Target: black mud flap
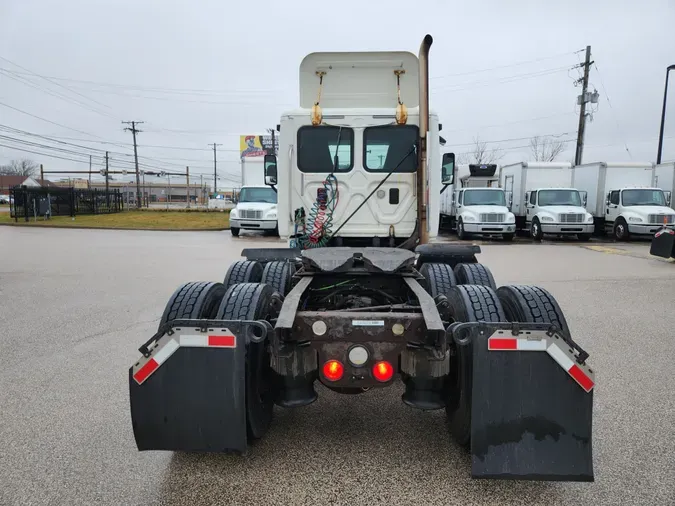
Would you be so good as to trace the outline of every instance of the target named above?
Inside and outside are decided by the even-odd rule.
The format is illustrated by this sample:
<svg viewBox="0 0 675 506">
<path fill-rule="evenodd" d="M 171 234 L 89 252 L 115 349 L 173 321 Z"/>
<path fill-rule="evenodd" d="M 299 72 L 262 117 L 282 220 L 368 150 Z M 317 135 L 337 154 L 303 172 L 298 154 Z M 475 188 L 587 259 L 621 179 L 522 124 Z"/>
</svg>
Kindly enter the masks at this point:
<svg viewBox="0 0 675 506">
<path fill-rule="evenodd" d="M 558 481 L 594 481 L 592 454 L 592 418 L 594 373 L 584 362 L 589 355 L 556 329 L 547 324 L 455 324 L 452 333 L 461 351 L 472 353 L 471 437 L 472 477 L 477 478 Z"/>
<path fill-rule="evenodd" d="M 667 259 L 671 258 L 675 258 L 675 231 L 671 229 L 663 228 L 656 232 L 651 244 L 650 250 L 650 254 L 655 256 L 662 257 Z"/>
<path fill-rule="evenodd" d="M 138 450 L 159 450 L 197 452 L 228 452 L 245 453 L 247 448 L 245 393 L 245 352 L 247 339 L 264 339 L 268 326 L 265 322 L 186 320 L 174 320 L 163 326 L 158 333 L 139 349 L 144 356 L 129 369 L 130 402 L 133 430 Z"/>
</svg>

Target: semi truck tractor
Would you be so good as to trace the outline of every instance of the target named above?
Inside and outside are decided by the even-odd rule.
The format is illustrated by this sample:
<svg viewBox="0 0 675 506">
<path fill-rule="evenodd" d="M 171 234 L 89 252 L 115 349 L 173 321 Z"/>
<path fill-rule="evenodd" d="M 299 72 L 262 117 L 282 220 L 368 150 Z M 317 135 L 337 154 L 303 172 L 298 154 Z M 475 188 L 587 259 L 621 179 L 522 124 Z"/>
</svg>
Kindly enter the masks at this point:
<svg viewBox="0 0 675 506">
<path fill-rule="evenodd" d="M 594 218 L 596 230 L 610 234 L 618 241 L 628 240 L 631 235 L 642 236 L 653 236 L 665 222 L 667 228 L 675 228 L 675 212 L 668 205 L 668 199 L 663 190 L 654 186 L 655 172 L 653 163 L 647 162 L 597 162 L 575 166 L 574 171 L 574 185 L 587 193 L 587 205 Z"/>
<path fill-rule="evenodd" d="M 487 164 L 481 165 L 473 164 L 468 166 L 469 173 L 459 178 L 458 184 L 454 184 L 457 178 L 453 178 L 453 183 L 450 187 L 450 198 L 441 199 L 441 220 L 445 221 L 450 229 L 456 231 L 459 239 L 468 239 L 473 235 L 494 236 L 499 235 L 506 241 L 511 241 L 515 234 L 515 218 L 508 208 L 504 191 L 499 185 L 499 178 L 495 176 L 497 169 L 496 164 Z"/>
<path fill-rule="evenodd" d="M 143 337 L 138 359 L 129 368 L 131 419 L 136 444 L 140 451 L 231 452 L 245 456 L 251 444 L 266 436 L 277 410 L 307 406 L 327 390 L 348 395 L 354 404 L 374 389 L 403 386 L 401 400 L 408 408 L 445 411 L 453 442 L 471 454 L 471 476 L 476 478 L 593 481 L 592 416 L 595 371 L 589 366 L 588 353 L 573 339 L 564 314 L 551 293 L 535 285 L 498 285 L 488 267 L 477 262 L 478 245 L 434 243 L 438 231 L 439 199 L 451 154 L 440 156 L 437 116 L 429 111 L 428 65 L 432 36 L 424 37 L 418 55 L 404 51 L 311 53 L 300 64 L 300 107 L 282 114 L 279 125 L 280 155 L 266 155 L 266 181 L 278 196 L 279 231 L 292 248 L 244 248 L 241 259 L 230 265 L 222 282 L 186 281 L 170 297 L 155 334 Z M 341 445 L 359 444 L 356 432 Z M 353 410 L 341 416 L 359 416 Z"/>
<path fill-rule="evenodd" d="M 593 217 L 585 209 L 585 195 L 572 185 L 573 175 L 572 164 L 565 162 L 521 162 L 501 167 L 500 182 L 508 197 L 515 220 L 517 230 L 526 232 L 536 241 L 541 241 L 545 234 L 561 236 L 574 235 L 581 241 L 588 241 L 594 233 Z"/>
</svg>

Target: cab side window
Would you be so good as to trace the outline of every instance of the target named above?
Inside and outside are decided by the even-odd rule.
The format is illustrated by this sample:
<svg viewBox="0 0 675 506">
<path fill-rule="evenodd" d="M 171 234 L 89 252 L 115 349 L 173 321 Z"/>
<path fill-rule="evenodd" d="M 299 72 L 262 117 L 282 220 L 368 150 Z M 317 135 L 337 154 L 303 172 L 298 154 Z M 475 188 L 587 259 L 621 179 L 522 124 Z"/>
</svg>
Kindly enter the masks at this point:
<svg viewBox="0 0 675 506">
<path fill-rule="evenodd" d="M 532 191 L 530 194 L 530 204 L 532 205 L 536 205 L 537 201 L 537 193 L 536 191 Z"/>
<path fill-rule="evenodd" d="M 620 200 L 620 192 L 618 191 L 612 191 L 610 194 L 610 203 L 614 205 L 619 205 Z"/>
<path fill-rule="evenodd" d="M 463 200 L 463 191 L 459 191 L 457 199 L 457 203 L 461 205 Z"/>
</svg>

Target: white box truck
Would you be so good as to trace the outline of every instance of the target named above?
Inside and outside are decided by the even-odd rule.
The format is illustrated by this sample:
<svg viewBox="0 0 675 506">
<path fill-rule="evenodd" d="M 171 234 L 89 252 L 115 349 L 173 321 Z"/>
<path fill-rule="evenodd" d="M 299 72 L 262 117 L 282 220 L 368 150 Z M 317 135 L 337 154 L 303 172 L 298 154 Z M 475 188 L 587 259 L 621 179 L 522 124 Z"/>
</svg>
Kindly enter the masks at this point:
<svg viewBox="0 0 675 506">
<path fill-rule="evenodd" d="M 593 215 L 597 230 L 612 234 L 616 240 L 628 240 L 631 235 L 653 235 L 666 220 L 670 227 L 675 227 L 675 213 L 667 205 L 666 196 L 662 190 L 654 186 L 655 166 L 650 162 L 593 162 L 574 167 L 574 186 L 586 192 L 588 196 L 588 209 Z"/>
<path fill-rule="evenodd" d="M 506 241 L 511 241 L 515 234 L 515 217 L 508 209 L 504 191 L 499 185 L 499 178 L 495 176 L 497 164 L 480 165 L 470 164 L 462 177 L 458 175 L 462 173 L 460 165 L 452 184 L 442 193 L 441 220 L 447 224 L 451 230 L 456 231 L 459 239 L 469 239 L 472 234 L 487 236 L 499 235 Z"/>
<path fill-rule="evenodd" d="M 527 231 L 534 240 L 541 241 L 544 234 L 565 235 L 576 235 L 579 240 L 586 241 L 590 239 L 594 231 L 593 216 L 585 210 L 585 195 L 572 185 L 573 174 L 572 165 L 568 162 L 520 162 L 504 166 L 500 169 L 500 184 L 505 191 L 511 204 L 511 210 L 515 216 L 516 227 L 517 231 Z"/>
<path fill-rule="evenodd" d="M 672 196 L 675 192 L 675 162 L 656 164 L 655 169 L 654 186 L 663 190 L 666 197 L 667 203 L 671 208 L 675 209 L 675 204 L 673 201 Z"/>
</svg>

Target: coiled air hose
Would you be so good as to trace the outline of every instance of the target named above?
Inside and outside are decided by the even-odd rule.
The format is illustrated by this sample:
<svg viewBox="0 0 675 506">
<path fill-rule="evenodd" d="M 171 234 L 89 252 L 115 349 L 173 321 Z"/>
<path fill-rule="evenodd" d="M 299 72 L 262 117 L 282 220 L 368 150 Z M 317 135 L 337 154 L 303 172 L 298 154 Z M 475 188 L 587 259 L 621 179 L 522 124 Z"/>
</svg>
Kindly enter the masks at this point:
<svg viewBox="0 0 675 506">
<path fill-rule="evenodd" d="M 295 233 L 297 240 L 297 244 L 303 249 L 317 248 L 326 246 L 331 236 L 333 219 L 333 215 L 339 201 L 338 183 L 337 179 L 333 173 L 330 173 L 323 182 L 323 186 L 317 190 L 317 198 L 307 216 L 306 221 L 299 208 L 295 213 Z M 298 227 L 302 227 L 302 234 L 298 235 Z"/>
</svg>

